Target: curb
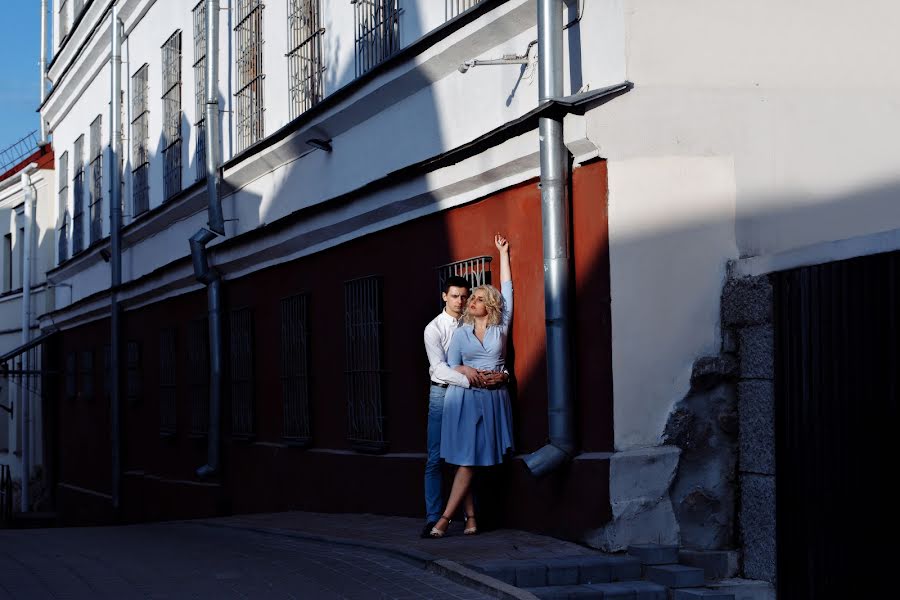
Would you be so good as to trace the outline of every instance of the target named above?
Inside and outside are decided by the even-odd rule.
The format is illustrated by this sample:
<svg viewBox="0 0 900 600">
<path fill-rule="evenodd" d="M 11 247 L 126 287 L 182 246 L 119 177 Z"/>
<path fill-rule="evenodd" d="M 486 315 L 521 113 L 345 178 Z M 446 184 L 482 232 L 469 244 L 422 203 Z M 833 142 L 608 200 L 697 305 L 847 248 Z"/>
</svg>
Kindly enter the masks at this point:
<svg viewBox="0 0 900 600">
<path fill-rule="evenodd" d="M 364 548 L 394 555 L 400 558 L 416 564 L 425 570 L 442 576 L 455 582 L 480 592 L 502 600 L 539 600 L 537 596 L 523 589 L 515 587 L 447 559 L 442 559 L 424 552 L 401 546 L 307 533 L 293 529 L 271 528 L 194 520 L 181 523 L 211 527 L 247 531 L 346 546 Z"/>
</svg>

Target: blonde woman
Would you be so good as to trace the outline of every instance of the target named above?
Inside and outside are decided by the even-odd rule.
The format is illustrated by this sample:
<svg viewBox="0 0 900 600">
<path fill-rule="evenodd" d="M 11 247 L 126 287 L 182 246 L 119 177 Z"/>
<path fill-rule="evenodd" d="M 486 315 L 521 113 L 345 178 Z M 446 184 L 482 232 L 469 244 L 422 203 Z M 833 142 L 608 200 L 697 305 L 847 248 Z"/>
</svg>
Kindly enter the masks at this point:
<svg viewBox="0 0 900 600">
<path fill-rule="evenodd" d="M 476 287 L 471 291 L 461 326 L 454 332 L 448 352 L 448 364 L 477 382 L 481 387 L 450 386 L 445 397 L 442 421 L 441 456 L 448 464 L 458 465 L 447 506 L 431 532 L 432 537 L 441 537 L 446 533 L 452 517 L 462 504 L 465 512 L 465 534 L 477 534 L 471 485 L 474 467 L 500 464 L 513 446 L 511 410 L 506 385 L 508 374 L 505 369 L 506 341 L 513 310 L 513 299 L 508 240 L 498 233 L 493 240 L 500 254 L 500 280 L 502 293 L 490 285 Z"/>
</svg>

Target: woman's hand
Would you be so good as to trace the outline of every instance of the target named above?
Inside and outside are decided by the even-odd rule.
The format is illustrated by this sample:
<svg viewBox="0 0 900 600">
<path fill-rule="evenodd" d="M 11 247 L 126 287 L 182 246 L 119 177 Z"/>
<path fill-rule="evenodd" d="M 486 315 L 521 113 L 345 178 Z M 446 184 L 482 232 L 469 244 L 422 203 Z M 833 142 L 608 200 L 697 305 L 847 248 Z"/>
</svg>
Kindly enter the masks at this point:
<svg viewBox="0 0 900 600">
<path fill-rule="evenodd" d="M 494 240 L 495 246 L 497 247 L 501 254 L 509 252 L 509 243 L 507 239 L 500 234 L 496 233 Z"/>
<path fill-rule="evenodd" d="M 471 367 L 464 365 L 460 365 L 453 368 L 463 374 L 468 379 L 471 386 L 476 387 L 484 387 L 484 377 L 479 371 Z"/>
</svg>

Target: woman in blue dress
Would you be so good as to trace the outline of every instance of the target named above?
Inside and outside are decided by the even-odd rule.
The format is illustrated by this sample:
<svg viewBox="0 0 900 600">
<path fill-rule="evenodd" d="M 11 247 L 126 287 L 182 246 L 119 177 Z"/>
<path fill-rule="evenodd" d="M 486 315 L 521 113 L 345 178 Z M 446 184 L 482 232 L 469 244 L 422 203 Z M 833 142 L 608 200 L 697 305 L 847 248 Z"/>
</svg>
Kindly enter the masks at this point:
<svg viewBox="0 0 900 600">
<path fill-rule="evenodd" d="M 450 519 L 462 505 L 465 512 L 465 534 L 477 533 L 471 484 L 475 467 L 500 464 L 513 446 L 511 408 L 506 385 L 508 374 L 505 369 L 506 342 L 513 309 L 513 297 L 508 240 L 497 233 L 494 242 L 500 253 L 500 280 L 502 293 L 490 285 L 476 287 L 471 292 L 461 326 L 454 332 L 448 351 L 448 364 L 482 386 L 468 388 L 450 385 L 445 396 L 442 420 L 441 456 L 447 463 L 458 465 L 447 506 L 431 532 L 432 537 L 442 537 L 449 527 Z"/>
</svg>

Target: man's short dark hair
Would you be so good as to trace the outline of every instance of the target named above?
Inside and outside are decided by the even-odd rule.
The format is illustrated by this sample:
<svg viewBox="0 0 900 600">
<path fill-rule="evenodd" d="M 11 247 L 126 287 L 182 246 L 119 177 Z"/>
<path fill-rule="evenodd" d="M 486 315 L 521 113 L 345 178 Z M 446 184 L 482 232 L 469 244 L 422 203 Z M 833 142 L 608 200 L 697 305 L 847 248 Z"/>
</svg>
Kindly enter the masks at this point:
<svg viewBox="0 0 900 600">
<path fill-rule="evenodd" d="M 444 294 L 449 292 L 450 287 L 457 287 L 464 288 L 468 291 L 472 287 L 469 281 L 463 277 L 459 276 L 450 276 L 444 283 L 443 290 Z"/>
</svg>

